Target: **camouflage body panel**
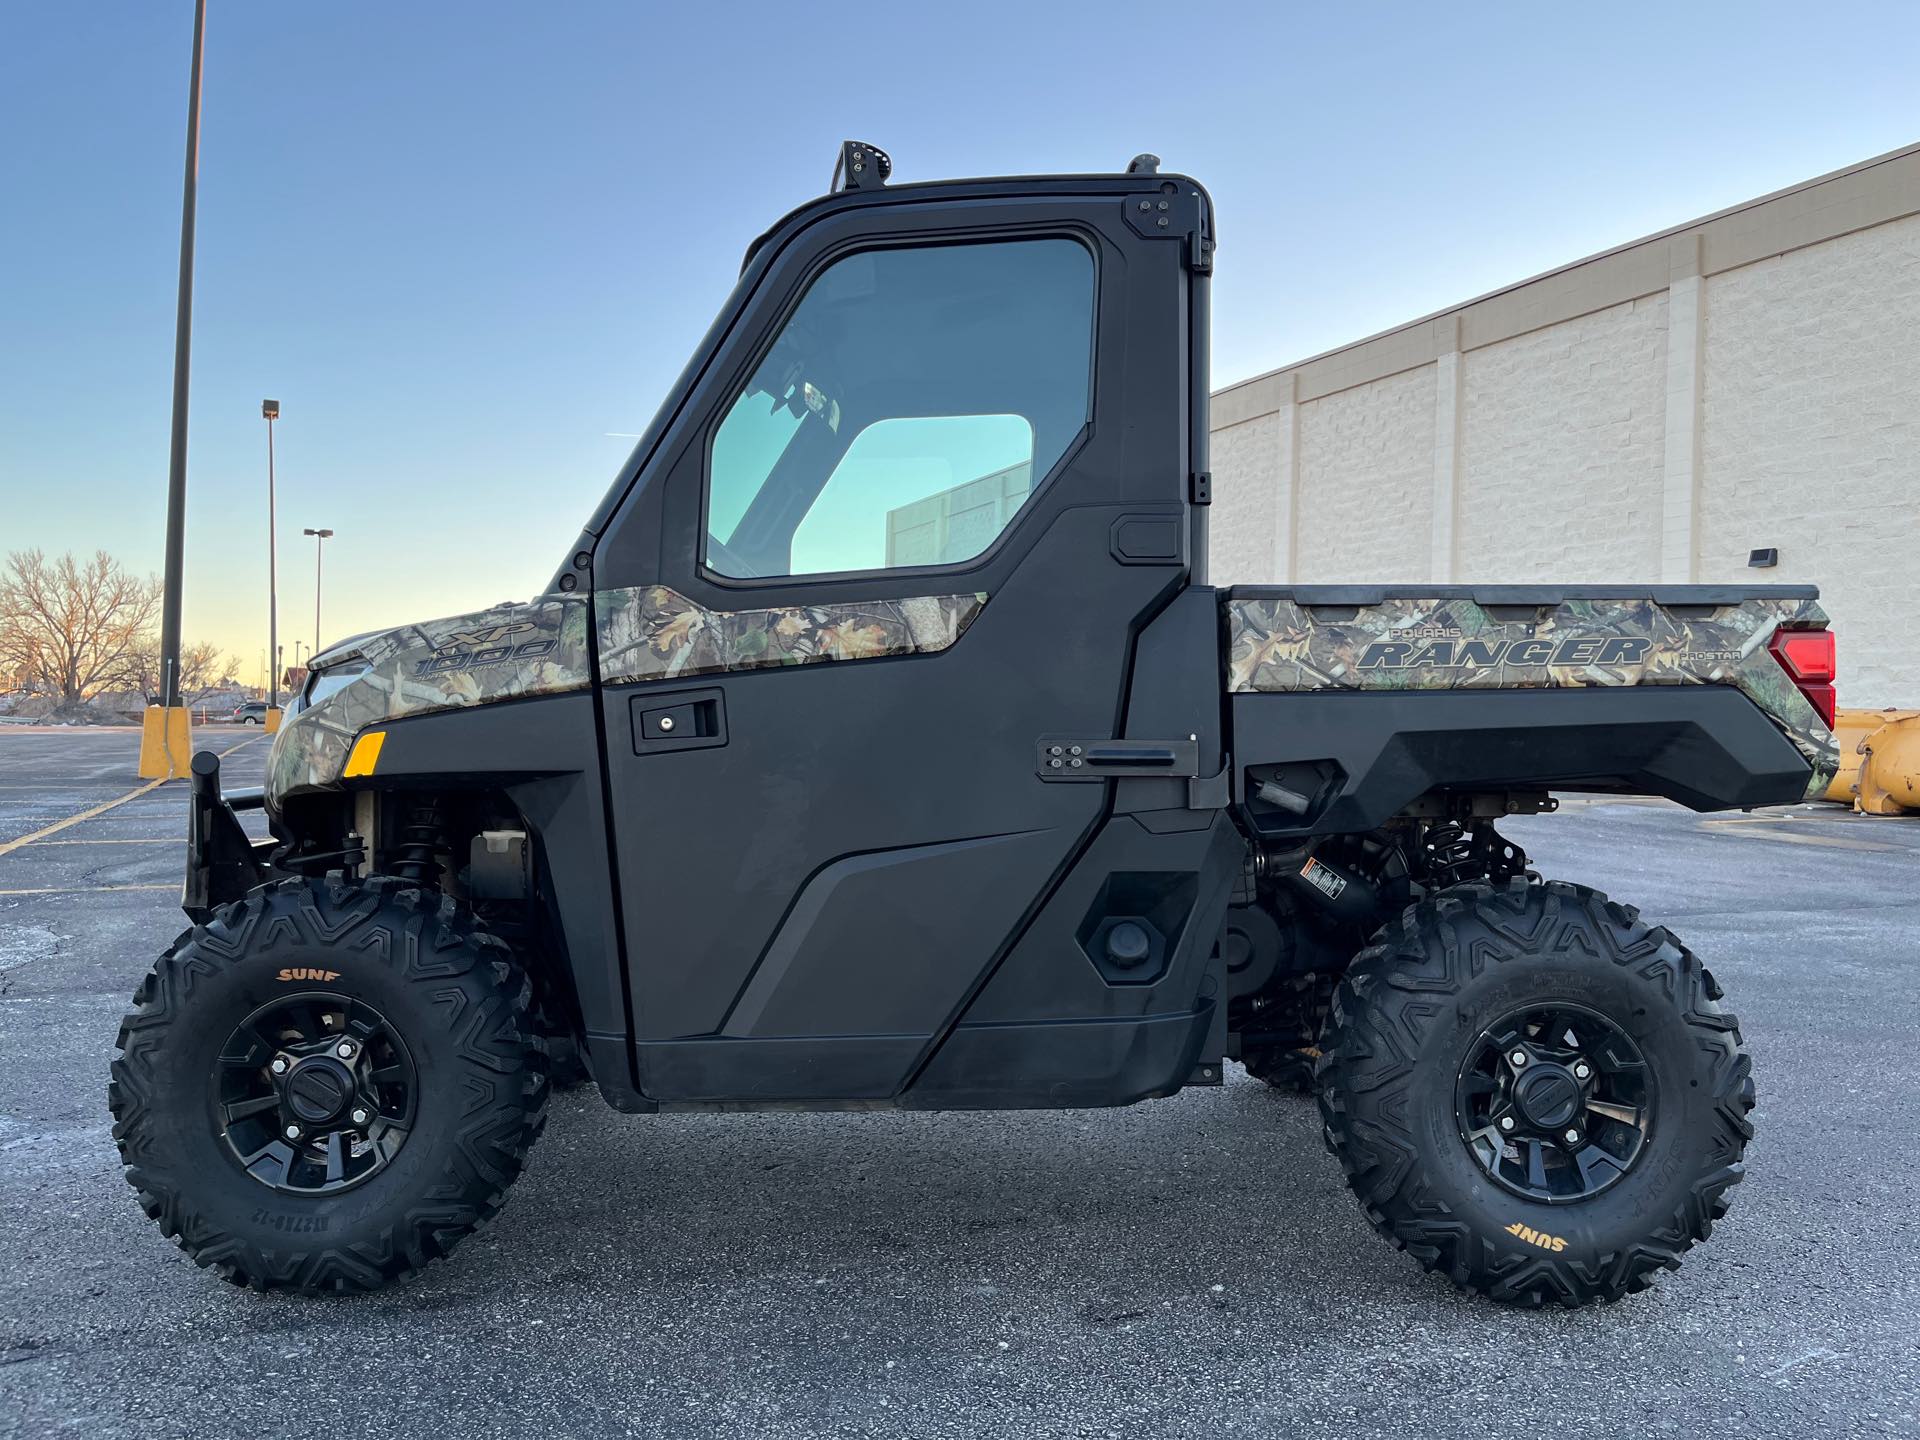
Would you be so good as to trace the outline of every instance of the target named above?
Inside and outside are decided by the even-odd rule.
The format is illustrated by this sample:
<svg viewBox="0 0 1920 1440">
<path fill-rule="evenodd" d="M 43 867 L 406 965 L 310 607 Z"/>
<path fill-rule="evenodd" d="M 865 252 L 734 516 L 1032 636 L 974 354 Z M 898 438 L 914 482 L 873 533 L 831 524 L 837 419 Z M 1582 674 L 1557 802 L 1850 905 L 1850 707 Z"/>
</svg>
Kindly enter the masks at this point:
<svg viewBox="0 0 1920 1440">
<path fill-rule="evenodd" d="M 390 630 L 333 648 L 320 656 L 321 679 L 355 665 L 361 672 L 324 699 L 289 716 L 275 738 L 267 766 L 266 794 L 270 803 L 285 794 L 336 785 L 354 740 L 363 729 L 391 720 L 488 703 L 582 690 L 592 683 L 587 598 L 551 595 L 529 602 Z"/>
<path fill-rule="evenodd" d="M 1759 597 L 1714 607 L 1702 618 L 1691 618 L 1696 607 L 1670 608 L 1654 599 L 1566 599 L 1557 605 L 1491 607 L 1497 612 L 1532 611 L 1526 619 L 1500 618 L 1470 598 L 1394 598 L 1363 606 L 1308 606 L 1286 597 L 1231 598 L 1226 604 L 1229 647 L 1228 686 L 1235 693 L 1353 690 L 1487 689 L 1678 684 L 1735 685 L 1773 718 L 1813 767 L 1806 795 L 1823 795 L 1838 765 L 1834 736 L 1766 647 L 1780 628 L 1826 628 L 1827 616 L 1813 599 Z"/>
<path fill-rule="evenodd" d="M 938 652 L 954 644 L 976 617 L 988 598 L 982 593 L 734 611 L 711 611 L 661 585 L 600 594 L 597 621 L 602 678 L 607 683 L 676 678 L 771 667 Z"/>
<path fill-rule="evenodd" d="M 353 742 L 363 730 L 393 720 L 482 704 L 583 690 L 592 685 L 593 661 L 586 596 L 548 595 L 528 602 L 387 631 L 336 646 L 318 657 L 322 682 L 349 667 L 359 672 L 325 698 L 290 715 L 274 739 L 266 776 L 266 799 L 337 785 Z M 661 586 L 598 592 L 594 601 L 604 679 L 613 683 L 696 676 L 764 667 L 937 652 L 956 642 L 988 598 L 977 594 L 733 611 L 710 611 Z"/>
</svg>

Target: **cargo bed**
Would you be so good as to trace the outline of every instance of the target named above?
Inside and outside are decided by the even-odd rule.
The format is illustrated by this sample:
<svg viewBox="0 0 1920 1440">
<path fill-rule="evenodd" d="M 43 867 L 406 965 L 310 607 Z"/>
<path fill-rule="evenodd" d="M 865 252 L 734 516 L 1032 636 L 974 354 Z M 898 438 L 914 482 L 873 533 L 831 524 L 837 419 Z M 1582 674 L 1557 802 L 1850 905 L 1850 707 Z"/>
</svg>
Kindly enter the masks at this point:
<svg viewBox="0 0 1920 1440">
<path fill-rule="evenodd" d="M 1781 633 L 1826 631 L 1828 621 L 1812 586 L 1415 586 L 1237 586 L 1222 592 L 1236 748 L 1242 762 L 1322 760 L 1350 774 L 1367 770 L 1395 796 L 1422 779 L 1471 785 L 1473 772 L 1532 774 L 1557 787 L 1663 794 L 1700 808 L 1780 802 L 1823 794 L 1838 762 L 1823 704 L 1832 702 L 1831 685 L 1795 676 L 1776 650 Z M 1449 753 L 1393 764 L 1393 749 L 1418 733 Z M 1370 696 L 1385 709 L 1302 704 L 1308 699 Z M 1367 761 L 1330 753 L 1355 746 L 1371 751 Z M 1324 824 L 1349 823 L 1353 816 L 1326 814 Z M 1772 745 L 1769 729 L 1792 747 Z"/>
</svg>

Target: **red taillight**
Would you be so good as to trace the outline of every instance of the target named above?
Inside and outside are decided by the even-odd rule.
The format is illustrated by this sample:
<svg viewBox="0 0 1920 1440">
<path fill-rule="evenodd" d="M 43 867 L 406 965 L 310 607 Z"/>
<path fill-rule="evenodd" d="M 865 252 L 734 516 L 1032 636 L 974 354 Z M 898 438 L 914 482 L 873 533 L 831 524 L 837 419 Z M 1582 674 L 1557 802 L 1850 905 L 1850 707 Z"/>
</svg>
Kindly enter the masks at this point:
<svg viewBox="0 0 1920 1440">
<path fill-rule="evenodd" d="M 1835 725 L 1836 695 L 1833 682 L 1836 675 L 1835 639 L 1831 630 L 1780 630 L 1769 641 L 1769 650 L 1787 672 L 1797 688 L 1809 700 L 1829 730 Z"/>
</svg>

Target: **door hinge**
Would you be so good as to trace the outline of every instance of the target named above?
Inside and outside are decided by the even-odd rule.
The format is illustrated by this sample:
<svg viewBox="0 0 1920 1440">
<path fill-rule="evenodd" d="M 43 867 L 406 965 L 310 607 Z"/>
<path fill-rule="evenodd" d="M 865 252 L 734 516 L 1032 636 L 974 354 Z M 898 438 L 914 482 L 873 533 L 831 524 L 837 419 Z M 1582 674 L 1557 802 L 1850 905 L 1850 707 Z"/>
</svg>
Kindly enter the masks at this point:
<svg viewBox="0 0 1920 1440">
<path fill-rule="evenodd" d="M 1199 770 L 1197 739 L 1162 740 L 1101 739 L 1076 736 L 1046 735 L 1037 742 L 1036 772 L 1043 781 L 1085 781 L 1124 777 L 1194 777 Z"/>
<path fill-rule="evenodd" d="M 1208 470 L 1190 474 L 1189 499 L 1192 504 L 1202 506 L 1211 506 L 1211 474 Z"/>
<path fill-rule="evenodd" d="M 1041 736 L 1037 743 L 1036 772 L 1042 781 L 1059 782 L 1101 781 L 1114 778 L 1151 779 L 1169 778 L 1186 780 L 1188 810 L 1223 809 L 1231 803 L 1232 762 L 1226 756 L 1219 771 L 1211 775 L 1201 773 L 1198 734 L 1176 740 L 1100 739 L 1057 734 Z"/>
<path fill-rule="evenodd" d="M 1158 192 L 1135 193 L 1125 198 L 1125 213 L 1130 224 L 1138 233 L 1149 238 L 1181 240 L 1184 244 L 1186 265 L 1193 273 L 1206 275 L 1212 272 L 1214 244 L 1208 205 L 1196 188 L 1183 188 L 1173 179 L 1163 180 Z"/>
</svg>

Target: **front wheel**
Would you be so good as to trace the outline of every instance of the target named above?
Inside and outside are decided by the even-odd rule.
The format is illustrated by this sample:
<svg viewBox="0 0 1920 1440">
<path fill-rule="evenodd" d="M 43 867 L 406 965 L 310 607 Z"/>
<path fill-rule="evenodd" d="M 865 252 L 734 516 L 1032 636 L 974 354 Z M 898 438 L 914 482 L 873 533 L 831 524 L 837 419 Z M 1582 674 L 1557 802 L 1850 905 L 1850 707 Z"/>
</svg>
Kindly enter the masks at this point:
<svg viewBox="0 0 1920 1440">
<path fill-rule="evenodd" d="M 1736 1019 L 1719 1008 L 1720 991 L 1699 960 L 1668 932 L 1589 888 L 1514 880 L 1503 885 L 1465 884 L 1411 908 L 1356 959 L 1336 993 L 1318 1073 L 1327 1140 L 1375 1226 L 1427 1268 L 1501 1301 L 1575 1306 L 1644 1289 L 1660 1269 L 1673 1269 L 1727 1209 L 1726 1191 L 1741 1179 L 1754 1087 Z"/>
<path fill-rule="evenodd" d="M 506 947 L 442 897 L 389 878 L 353 883 L 293 880 L 256 892 L 181 936 L 142 982 L 120 1032 L 109 1097 L 126 1174 L 147 1214 L 195 1260 L 240 1285 L 313 1293 L 370 1290 L 441 1257 L 499 1208 L 544 1120 L 547 1059 L 530 1021 L 530 986 Z"/>
</svg>

